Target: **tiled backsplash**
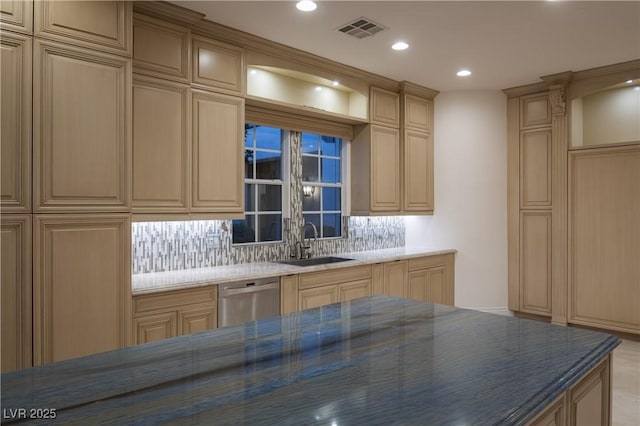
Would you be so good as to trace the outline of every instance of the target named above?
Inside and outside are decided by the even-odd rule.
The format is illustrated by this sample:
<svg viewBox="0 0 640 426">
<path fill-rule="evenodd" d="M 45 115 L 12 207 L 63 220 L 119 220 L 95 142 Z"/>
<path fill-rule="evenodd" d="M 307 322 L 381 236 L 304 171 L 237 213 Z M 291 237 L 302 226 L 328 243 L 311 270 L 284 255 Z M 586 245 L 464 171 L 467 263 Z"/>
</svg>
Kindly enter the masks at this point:
<svg viewBox="0 0 640 426">
<path fill-rule="evenodd" d="M 291 132 L 290 137 L 290 178 L 289 182 L 290 206 L 290 217 L 283 220 L 283 241 L 278 243 L 269 243 L 238 245 L 232 245 L 232 221 L 228 220 L 193 221 L 181 222 L 144 222 L 132 224 L 133 263 L 132 268 L 133 274 L 178 270 L 264 261 L 283 260 L 289 258 L 291 252 L 302 235 L 301 228 L 304 223 L 302 211 L 302 166 L 300 133 Z M 343 237 L 319 240 L 311 243 L 313 255 L 318 256 L 346 252 L 401 247 L 405 246 L 405 226 L 404 217 L 389 216 L 385 217 L 342 217 Z"/>
<path fill-rule="evenodd" d="M 283 260 L 289 257 L 290 251 L 294 247 L 296 239 L 291 241 L 290 232 L 283 232 L 285 241 L 278 243 L 239 245 L 231 245 L 231 221 L 210 220 L 212 221 L 164 222 L 141 222 L 132 224 L 133 263 L 132 272 L 136 274 L 265 261 Z M 313 256 L 319 256 L 337 253 L 399 247 L 405 246 L 405 226 L 403 217 L 345 217 L 347 238 L 326 239 L 311 243 Z M 289 229 L 289 219 L 285 219 L 285 231 Z"/>
</svg>

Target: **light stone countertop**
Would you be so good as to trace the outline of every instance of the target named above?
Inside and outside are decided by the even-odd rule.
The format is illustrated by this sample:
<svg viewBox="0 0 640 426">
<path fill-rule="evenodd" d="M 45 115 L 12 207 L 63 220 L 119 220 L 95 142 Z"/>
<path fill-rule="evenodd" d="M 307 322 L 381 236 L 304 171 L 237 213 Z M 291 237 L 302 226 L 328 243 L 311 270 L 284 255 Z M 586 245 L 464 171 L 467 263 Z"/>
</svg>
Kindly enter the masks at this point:
<svg viewBox="0 0 640 426">
<path fill-rule="evenodd" d="M 163 272 L 132 275 L 132 294 L 137 295 L 190 288 L 236 281 L 257 279 L 347 267 L 382 262 L 441 254 L 456 253 L 455 249 L 445 249 L 429 247 L 398 248 L 342 253 L 338 253 L 333 256 L 350 258 L 355 260 L 336 263 L 302 267 L 271 262 L 260 262 L 202 268 Z"/>
</svg>

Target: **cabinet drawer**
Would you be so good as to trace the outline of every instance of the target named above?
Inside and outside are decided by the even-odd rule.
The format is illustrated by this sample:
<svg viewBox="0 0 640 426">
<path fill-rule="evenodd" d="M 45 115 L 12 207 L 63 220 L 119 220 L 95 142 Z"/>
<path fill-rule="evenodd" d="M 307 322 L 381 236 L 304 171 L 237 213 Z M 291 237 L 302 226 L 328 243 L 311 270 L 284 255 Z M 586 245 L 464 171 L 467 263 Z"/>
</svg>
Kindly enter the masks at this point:
<svg viewBox="0 0 640 426">
<path fill-rule="evenodd" d="M 200 303 L 215 303 L 217 300 L 217 286 L 208 286 L 203 288 L 196 289 L 166 292 L 158 294 L 138 296 L 134 297 L 134 314 L 166 309 L 174 309 L 179 306 Z"/>
<path fill-rule="evenodd" d="M 321 271 L 299 275 L 299 288 L 302 289 L 314 287 L 341 283 L 345 282 L 362 280 L 371 278 L 371 265 L 364 265 L 350 268 L 341 268 L 336 270 L 326 271 Z"/>
<path fill-rule="evenodd" d="M 429 268 L 445 265 L 448 263 L 452 262 L 451 254 L 445 254 L 441 255 L 429 256 L 411 259 L 409 261 L 409 269 L 410 271 Z"/>
</svg>

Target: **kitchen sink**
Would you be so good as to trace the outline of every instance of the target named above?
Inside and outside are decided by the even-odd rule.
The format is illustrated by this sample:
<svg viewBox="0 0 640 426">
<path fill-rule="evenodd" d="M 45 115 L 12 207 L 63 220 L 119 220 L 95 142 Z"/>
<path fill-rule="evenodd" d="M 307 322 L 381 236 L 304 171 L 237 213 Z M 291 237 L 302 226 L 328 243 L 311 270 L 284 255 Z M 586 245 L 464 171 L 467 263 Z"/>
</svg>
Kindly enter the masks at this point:
<svg viewBox="0 0 640 426">
<path fill-rule="evenodd" d="M 283 261 L 278 261 L 277 263 L 299 266 L 311 266 L 336 263 L 354 260 L 354 259 L 330 256 L 326 257 L 320 257 L 304 259 L 287 260 Z"/>
</svg>

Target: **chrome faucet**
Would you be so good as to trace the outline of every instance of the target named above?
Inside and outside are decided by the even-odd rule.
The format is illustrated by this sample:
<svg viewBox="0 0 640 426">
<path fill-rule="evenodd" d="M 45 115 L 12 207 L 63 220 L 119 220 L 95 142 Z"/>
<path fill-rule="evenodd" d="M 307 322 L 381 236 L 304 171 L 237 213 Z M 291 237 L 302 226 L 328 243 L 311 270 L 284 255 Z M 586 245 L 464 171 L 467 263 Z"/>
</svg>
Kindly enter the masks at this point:
<svg viewBox="0 0 640 426">
<path fill-rule="evenodd" d="M 308 243 L 309 244 L 305 244 L 305 230 L 308 224 L 312 227 L 314 241 L 317 241 L 318 234 L 316 226 L 311 222 L 306 222 L 301 229 L 301 234 L 302 240 L 296 242 L 297 254 L 299 259 L 306 259 L 310 258 L 313 254 L 310 248 L 311 248 L 309 239 L 307 239 Z"/>
</svg>

